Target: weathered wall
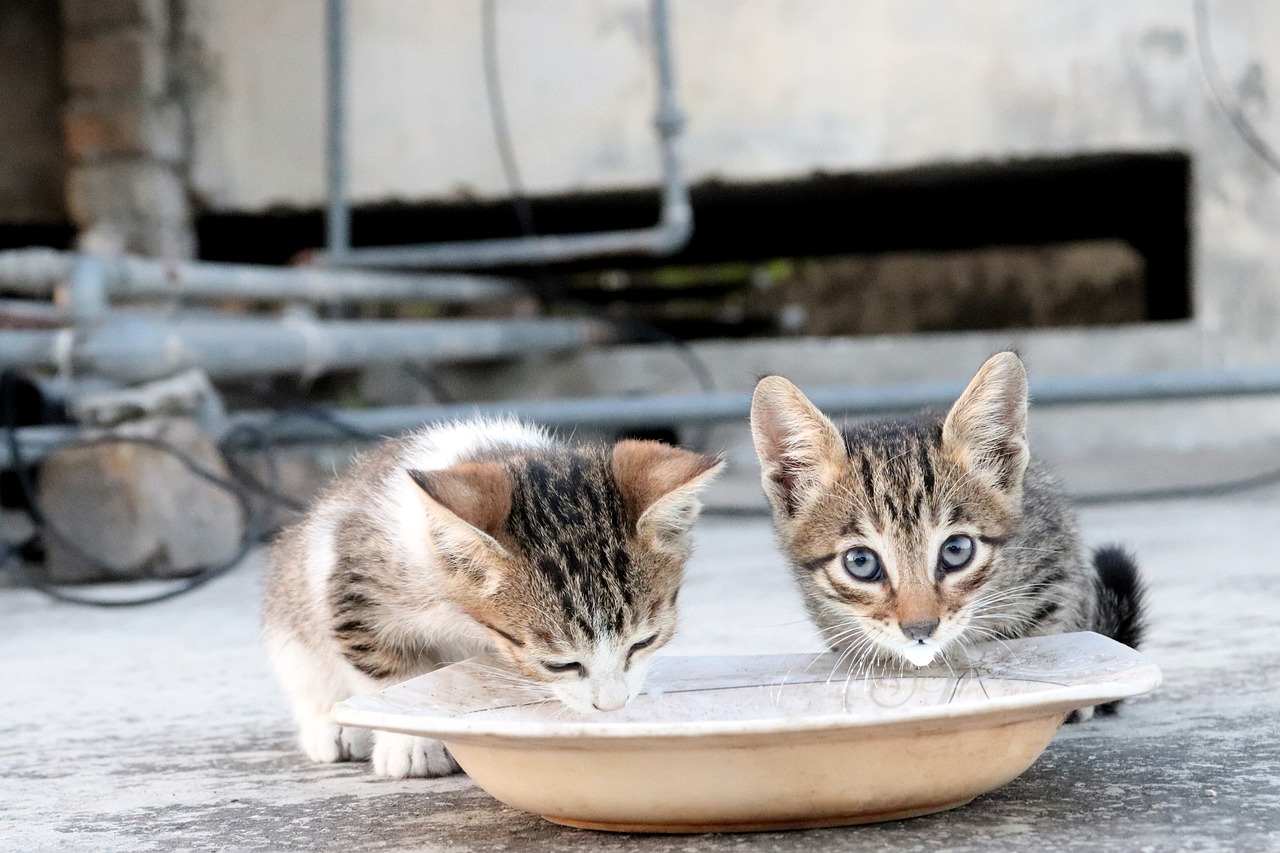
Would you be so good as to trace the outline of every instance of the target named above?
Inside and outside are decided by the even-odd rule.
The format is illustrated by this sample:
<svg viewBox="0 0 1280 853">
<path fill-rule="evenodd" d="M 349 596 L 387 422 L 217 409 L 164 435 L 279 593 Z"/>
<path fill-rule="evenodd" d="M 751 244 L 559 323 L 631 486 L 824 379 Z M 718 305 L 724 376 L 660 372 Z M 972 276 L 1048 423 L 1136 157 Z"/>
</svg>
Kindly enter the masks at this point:
<svg viewBox="0 0 1280 853">
<path fill-rule="evenodd" d="M 1196 63 L 1189 4 L 1136 0 L 1044 4 L 1028 0 L 975 4 L 963 0 L 851 3 L 835 0 L 677 0 L 673 5 L 679 89 L 690 120 L 685 148 L 692 178 L 754 179 L 1009 156 L 1122 149 L 1197 148 L 1225 140 Z M 653 93 L 644 0 L 506 0 L 497 4 L 499 52 L 513 133 L 528 183 L 537 192 L 641 185 L 653 180 L 656 167 L 649 125 Z M 482 81 L 479 4 L 424 0 L 363 0 L 351 9 L 351 86 L 355 196 L 362 200 L 503 194 L 505 185 L 494 153 Z M 316 0 L 191 0 L 191 20 L 206 40 L 208 84 L 200 101 L 207 126 L 197 158 L 197 183 L 212 207 L 236 209 L 319 202 L 322 185 L 322 8 Z M 1214 4 L 1227 74 L 1264 98 L 1269 74 L 1263 57 L 1280 42 L 1280 16 L 1259 8 L 1245 21 L 1235 4 Z"/>
<path fill-rule="evenodd" d="M 188 197 L 187 124 L 183 98 L 189 76 L 182 61 L 181 4 L 160 0 L 60 0 L 65 30 L 63 72 L 66 91 L 63 118 L 68 164 L 66 179 L 67 203 L 74 222 L 91 244 L 165 257 L 181 257 L 194 253 Z"/>
<path fill-rule="evenodd" d="M 1273 351 L 1280 317 L 1280 181 L 1233 131 L 1205 85 L 1197 55 L 1192 5 L 1158 0 L 1099 0 L 1054 5 L 1028 0 L 899 0 L 865 3 L 824 0 L 677 0 L 673 3 L 679 90 L 690 121 L 684 147 L 692 180 L 746 180 L 957 161 L 1117 150 L 1186 150 L 1194 157 L 1196 322 L 1207 332 L 1205 360 L 1253 360 Z M 494 196 L 505 192 L 483 97 L 479 4 L 428 0 L 366 0 L 351 4 L 352 186 L 358 202 Z M 527 183 L 533 192 L 568 192 L 649 184 L 658 174 L 649 124 L 653 96 L 645 3 L 639 0 L 504 0 L 497 5 L 500 55 L 512 130 Z M 322 7 L 316 0 L 189 0 L 188 24 L 204 44 L 197 99 L 193 186 L 208 209 L 254 211 L 280 205 L 315 207 L 322 198 Z M 1280 119 L 1271 108 L 1280 52 L 1280 7 L 1274 4 L 1212 2 L 1213 46 L 1231 99 L 1268 138 L 1280 139 Z"/>
<path fill-rule="evenodd" d="M 58 13 L 56 5 L 40 0 L 8 0 L 0 6 L 0 103 L 0 225 L 61 223 L 66 220 L 62 187 L 63 158 L 59 120 L 61 89 Z"/>
<path fill-rule="evenodd" d="M 690 122 L 684 148 L 693 181 L 795 178 L 818 171 L 878 170 L 950 162 L 1123 150 L 1182 150 L 1193 157 L 1195 323 L 1204 363 L 1269 360 L 1280 344 L 1280 178 L 1243 142 L 1204 83 L 1191 4 L 1146 0 L 1082 0 L 1068 5 L 1012 0 L 979 4 L 956 0 L 672 0 L 679 89 Z M 62 0 L 62 80 L 57 79 L 59 25 L 49 3 L 15 0 L 0 7 L 0 99 L 0 222 L 55 221 L 69 214 L 79 227 L 128 248 L 166 256 L 190 253 L 192 211 L 263 211 L 275 207 L 315 209 L 323 195 L 323 4 L 316 0 Z M 499 197 L 505 192 L 484 99 L 478 2 L 447 0 L 360 0 L 351 6 L 352 193 L 359 203 Z M 527 183 L 534 193 L 565 193 L 647 185 L 658 175 L 650 123 L 653 91 L 646 0 L 498 0 L 499 53 L 514 141 Z M 1212 50 L 1220 64 L 1228 106 L 1252 120 L 1263 138 L 1280 140 L 1280 119 L 1271 107 L 1280 50 L 1280 5 L 1219 0 L 1212 3 Z M 56 127 L 60 97 L 64 137 Z"/>
</svg>

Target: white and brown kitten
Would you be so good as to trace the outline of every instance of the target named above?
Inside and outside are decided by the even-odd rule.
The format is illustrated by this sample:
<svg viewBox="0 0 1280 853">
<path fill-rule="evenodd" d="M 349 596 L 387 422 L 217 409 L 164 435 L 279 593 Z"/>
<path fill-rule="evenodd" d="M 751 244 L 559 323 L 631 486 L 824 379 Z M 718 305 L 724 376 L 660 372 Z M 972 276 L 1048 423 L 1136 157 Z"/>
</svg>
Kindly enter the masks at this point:
<svg viewBox="0 0 1280 853">
<path fill-rule="evenodd" d="M 1016 354 L 1006 351 L 990 358 L 947 414 L 863 423 L 840 430 L 791 383 L 777 375 L 760 379 L 753 397 L 751 423 L 764 485 L 781 543 L 791 562 L 809 612 L 830 646 L 860 664 L 904 659 L 920 667 L 969 642 L 1093 629 L 1134 647 L 1142 636 L 1142 592 L 1135 564 L 1120 548 L 1099 549 L 1090 564 L 1082 553 L 1074 514 L 1054 478 L 1029 455 L 1026 431 L 1028 402 L 1025 369 Z"/>
<path fill-rule="evenodd" d="M 372 758 L 375 772 L 392 777 L 445 775 L 459 769 L 440 743 L 419 737 L 339 728 L 328 719 L 332 704 L 491 649 L 568 707 L 583 712 L 621 708 L 640 691 L 649 655 L 669 641 L 676 628 L 676 601 L 690 547 L 688 530 L 699 510 L 698 493 L 721 467 L 721 460 L 651 441 L 624 440 L 611 447 L 564 444 L 538 428 L 512 421 L 476 420 L 433 427 L 384 443 L 360 459 L 321 496 L 302 521 L 284 532 L 275 547 L 265 595 L 264 626 L 273 661 L 293 704 L 302 748 L 316 762 Z"/>
</svg>

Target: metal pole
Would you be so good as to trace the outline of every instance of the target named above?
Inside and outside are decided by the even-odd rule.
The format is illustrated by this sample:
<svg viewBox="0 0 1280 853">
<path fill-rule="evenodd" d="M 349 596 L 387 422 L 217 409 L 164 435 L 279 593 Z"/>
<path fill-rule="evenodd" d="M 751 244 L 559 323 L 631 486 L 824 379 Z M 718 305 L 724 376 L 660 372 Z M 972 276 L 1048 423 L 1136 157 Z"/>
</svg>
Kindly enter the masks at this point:
<svg viewBox="0 0 1280 853">
<path fill-rule="evenodd" d="M 653 0 L 651 5 L 655 69 L 657 74 L 658 104 L 655 119 L 663 170 L 662 207 L 659 223 L 652 227 L 590 234 L 558 235 L 350 249 L 342 256 L 330 250 L 323 261 L 334 266 L 409 268 L 474 268 L 551 263 L 600 257 L 640 254 L 663 256 L 675 253 L 686 245 L 693 231 L 693 214 L 675 142 L 684 126 L 675 91 L 668 8 L 665 0 Z"/>
<path fill-rule="evenodd" d="M 213 378 L 282 373 L 313 375 L 334 369 L 410 361 L 450 362 L 523 356 L 530 353 L 565 351 L 614 340 L 607 325 L 595 321 L 571 320 L 318 321 L 297 317 L 281 320 L 250 318 L 203 318 L 166 321 L 146 316 L 114 315 L 95 327 L 74 330 L 13 332 L 0 335 L 0 367 L 64 369 L 125 383 L 160 378 L 188 368 L 200 368 Z"/>
<path fill-rule="evenodd" d="M 166 261 L 135 256 L 93 256 L 35 248 L 0 251 L 0 282 L 8 288 L 34 297 L 48 297 L 69 281 L 74 295 L 76 288 L 72 272 L 83 260 L 99 270 L 106 296 L 116 299 L 178 298 L 197 299 L 221 299 L 230 298 L 322 302 L 345 299 L 394 301 L 420 299 L 444 302 L 464 302 L 515 298 L 528 292 L 518 279 L 457 273 L 397 273 L 357 270 L 337 270 L 314 266 L 278 267 L 200 261 Z M 80 304 L 93 293 L 81 290 Z"/>
<path fill-rule="evenodd" d="M 512 415 L 539 423 L 561 427 L 632 428 L 729 421 L 746 422 L 752 396 L 746 392 L 604 399 L 599 398 L 438 406 L 415 406 L 333 411 L 331 418 L 283 418 L 275 411 L 243 411 L 228 416 L 231 427 L 250 426 L 265 430 L 278 442 L 332 440 L 336 434 L 334 422 L 361 434 L 392 435 L 433 422 L 482 415 Z M 1123 402 L 1143 402 L 1224 397 L 1280 395 L 1280 366 L 1087 377 L 1060 377 L 1032 381 L 1031 388 L 1035 408 Z M 945 382 L 858 388 L 818 388 L 807 392 L 815 404 L 834 416 L 867 416 L 950 405 L 963 390 L 965 384 Z M 75 427 L 31 427 L 18 430 L 24 453 L 34 460 L 53 445 L 74 438 Z M 7 450 L 0 445 L 0 468 L 7 460 Z"/>
<path fill-rule="evenodd" d="M 346 67 L 345 45 L 347 20 L 345 0 L 328 0 L 326 19 L 326 108 L 327 201 L 326 244 L 328 256 L 334 262 L 343 262 L 350 250 L 350 212 L 347 199 L 346 139 L 346 89 L 345 85 Z"/>
<path fill-rule="evenodd" d="M 668 427 L 672 425 L 737 421 L 745 424 L 750 410 L 750 393 L 662 395 L 642 398 L 600 398 L 429 406 L 392 407 L 334 413 L 337 419 L 364 433 L 391 435 L 432 422 L 480 415 L 493 416 L 510 415 L 553 426 L 612 428 Z M 1280 394 L 1280 367 L 1262 367 L 1107 376 L 1046 378 L 1031 382 L 1034 409 L 1073 405 Z M 835 416 L 854 417 L 950 406 L 966 388 L 962 381 L 869 387 L 834 387 L 811 389 L 808 396 L 818 407 Z M 332 426 L 302 419 L 280 422 L 272 412 L 243 412 L 231 415 L 231 424 L 246 424 L 269 429 L 277 439 L 285 441 L 315 440 L 333 436 Z"/>
<path fill-rule="evenodd" d="M 662 219 L 656 251 L 659 255 L 673 254 L 684 246 L 692 235 L 693 225 L 693 212 L 675 143 L 683 129 L 685 121 L 677 99 L 670 30 L 670 17 L 666 0 L 653 0 L 651 7 L 651 20 L 655 66 L 658 88 L 658 104 L 653 123 L 659 135 L 664 177 Z"/>
<path fill-rule="evenodd" d="M 107 291 L 106 276 L 103 264 L 100 259 L 88 254 L 78 256 L 75 260 L 67 280 L 65 291 L 68 317 L 73 323 L 82 324 L 97 322 L 107 313 Z"/>
</svg>

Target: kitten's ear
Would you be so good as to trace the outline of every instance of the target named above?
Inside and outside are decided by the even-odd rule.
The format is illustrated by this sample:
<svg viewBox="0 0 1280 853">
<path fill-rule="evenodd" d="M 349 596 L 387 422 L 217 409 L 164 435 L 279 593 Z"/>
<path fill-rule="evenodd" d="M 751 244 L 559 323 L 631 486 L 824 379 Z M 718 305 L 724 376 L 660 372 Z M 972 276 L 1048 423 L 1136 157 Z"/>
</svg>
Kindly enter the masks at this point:
<svg viewBox="0 0 1280 853">
<path fill-rule="evenodd" d="M 1028 400 L 1027 378 L 1022 362 L 1014 352 L 1001 352 L 987 360 L 948 414 L 943 427 L 943 446 L 972 471 L 993 480 L 999 488 L 1020 499 L 1023 476 L 1030 457 L 1026 435 Z"/>
<path fill-rule="evenodd" d="M 757 382 L 751 405 L 751 431 L 762 470 L 763 487 L 774 509 L 792 516 L 814 488 L 822 487 L 846 453 L 842 436 L 834 424 L 791 382 L 780 376 L 766 376 Z"/>
<path fill-rule="evenodd" d="M 717 456 L 704 455 L 656 441 L 622 440 L 615 445 L 612 452 L 611 467 L 628 515 L 638 533 L 659 537 L 685 534 L 700 511 L 699 493 L 723 467 L 723 459 Z"/>
<path fill-rule="evenodd" d="M 445 469 L 429 470 L 408 470 L 408 475 L 419 487 L 423 505 L 428 515 L 446 528 L 463 527 L 482 534 L 484 540 L 504 551 L 495 539 L 504 529 L 511 507 L 512 485 L 504 469 L 492 463 L 460 463 Z"/>
</svg>

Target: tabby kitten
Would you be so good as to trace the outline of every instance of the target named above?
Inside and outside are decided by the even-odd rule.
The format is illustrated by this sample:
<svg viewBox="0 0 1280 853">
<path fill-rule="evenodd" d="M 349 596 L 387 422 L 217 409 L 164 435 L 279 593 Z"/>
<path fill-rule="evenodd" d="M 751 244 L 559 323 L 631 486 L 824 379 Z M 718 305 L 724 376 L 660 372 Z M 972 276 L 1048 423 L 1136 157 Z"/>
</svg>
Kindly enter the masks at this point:
<svg viewBox="0 0 1280 853">
<path fill-rule="evenodd" d="M 1028 395 L 1024 367 L 1014 352 L 990 357 L 945 417 L 924 415 L 911 419 L 864 423 L 838 430 L 792 383 L 776 375 L 760 379 L 753 396 L 751 426 L 778 535 L 791 562 L 809 612 L 831 647 L 860 665 L 902 659 L 920 667 L 958 647 L 978 640 L 1094 630 L 1135 647 L 1143 635 L 1142 593 L 1135 563 L 1119 548 L 1100 549 L 1088 564 L 1082 554 L 1074 515 L 1056 481 L 1029 453 L 1026 432 Z"/>
<path fill-rule="evenodd" d="M 531 682 L 578 712 L 620 709 L 639 692 L 650 654 L 668 642 L 676 628 L 676 596 L 690 549 L 688 530 L 699 510 L 698 493 L 721 466 L 721 460 L 651 441 L 622 441 L 611 447 L 565 444 L 542 430 L 513 421 L 471 421 L 437 426 L 385 443 L 362 458 L 321 496 L 302 521 L 284 532 L 273 549 L 264 607 L 265 633 L 278 674 L 292 700 L 303 750 L 318 763 L 370 758 L 379 776 L 441 776 L 459 769 L 439 741 L 338 727 L 329 720 L 330 706 L 355 694 L 378 689 L 493 648 Z"/>
</svg>

